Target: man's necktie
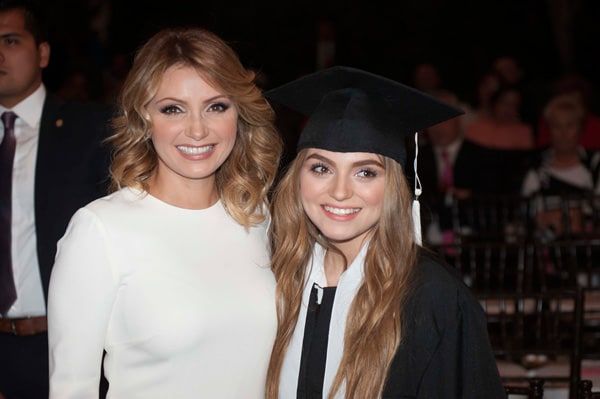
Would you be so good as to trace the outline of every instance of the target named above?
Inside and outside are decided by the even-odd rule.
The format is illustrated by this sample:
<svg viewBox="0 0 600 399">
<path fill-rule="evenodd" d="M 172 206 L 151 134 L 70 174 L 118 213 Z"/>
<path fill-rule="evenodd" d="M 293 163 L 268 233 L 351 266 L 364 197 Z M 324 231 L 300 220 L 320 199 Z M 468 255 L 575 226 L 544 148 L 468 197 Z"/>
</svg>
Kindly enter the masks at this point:
<svg viewBox="0 0 600 399">
<path fill-rule="evenodd" d="M 13 164 L 16 146 L 16 140 L 14 132 L 14 123 L 17 116 L 14 112 L 4 112 L 0 117 L 4 125 L 4 137 L 0 146 L 0 314 L 5 315 L 15 301 L 17 296 L 13 275 L 11 251 L 12 209 L 12 180 Z"/>
</svg>

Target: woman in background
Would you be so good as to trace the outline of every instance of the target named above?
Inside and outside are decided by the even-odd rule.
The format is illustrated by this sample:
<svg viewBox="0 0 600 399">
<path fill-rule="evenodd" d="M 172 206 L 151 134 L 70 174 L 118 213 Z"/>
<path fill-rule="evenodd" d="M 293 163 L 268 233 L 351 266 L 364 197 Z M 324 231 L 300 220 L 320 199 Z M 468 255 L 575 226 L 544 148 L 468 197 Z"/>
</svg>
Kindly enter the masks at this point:
<svg viewBox="0 0 600 399">
<path fill-rule="evenodd" d="M 527 124 L 521 121 L 520 116 L 520 111 L 522 99 L 521 93 L 517 88 L 508 86 L 502 86 L 490 97 L 490 111 L 489 115 L 483 115 L 470 123 L 467 128 L 465 134 L 466 138 L 484 147 L 492 148 L 502 150 L 528 150 L 534 148 L 534 141 L 532 128 Z"/>
<path fill-rule="evenodd" d="M 97 398 L 101 359 L 105 350 L 104 370 L 109 383 L 108 397 L 133 398 L 264 398 L 264 382 L 276 325 L 274 301 L 275 282 L 269 267 L 266 231 L 267 194 L 277 168 L 281 145 L 273 126 L 273 112 L 254 83 L 254 74 L 244 69 L 233 50 L 214 34 L 200 29 L 164 30 L 149 40 L 139 51 L 120 95 L 120 114 L 114 119 L 114 158 L 111 170 L 115 192 L 84 207 L 75 214 L 59 247 L 50 285 L 49 308 L 50 381 L 52 398 Z"/>
<path fill-rule="evenodd" d="M 585 110 L 578 99 L 571 95 L 559 95 L 550 101 L 544 111 L 544 116 L 550 132 L 550 147 L 543 151 L 524 178 L 521 191 L 523 196 L 535 198 L 536 221 L 538 229 L 537 233 L 546 240 L 570 234 L 593 233 L 593 224 L 585 222 L 592 219 L 590 199 L 596 194 L 600 193 L 600 155 L 597 151 L 587 150 L 580 144 L 585 118 Z"/>
</svg>

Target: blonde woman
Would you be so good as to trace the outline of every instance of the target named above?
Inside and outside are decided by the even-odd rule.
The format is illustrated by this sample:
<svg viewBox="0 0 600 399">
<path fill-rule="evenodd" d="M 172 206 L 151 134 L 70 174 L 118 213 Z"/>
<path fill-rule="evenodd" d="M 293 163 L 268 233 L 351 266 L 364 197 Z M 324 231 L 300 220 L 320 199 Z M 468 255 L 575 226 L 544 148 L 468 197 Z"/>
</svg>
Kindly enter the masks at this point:
<svg viewBox="0 0 600 399">
<path fill-rule="evenodd" d="M 272 265 L 277 281 L 277 308 L 279 324 L 267 380 L 267 398 L 444 398 L 505 398 L 487 335 L 483 311 L 466 286 L 442 265 L 424 254 L 418 245 L 418 230 L 413 227 L 411 212 L 412 197 L 403 173 L 407 162 L 404 136 L 458 115 L 457 111 L 423 94 L 392 81 L 356 69 L 336 67 L 300 79 L 269 92 L 271 99 L 310 116 L 298 142 L 299 153 L 280 182 L 274 199 L 272 232 L 273 252 Z"/>
<path fill-rule="evenodd" d="M 233 50 L 212 33 L 198 29 L 161 31 L 139 50 L 120 97 L 120 112 L 114 121 L 112 177 L 115 192 L 86 206 L 75 214 L 59 246 L 50 286 L 49 309 L 50 382 L 52 398 L 97 398 L 101 358 L 106 350 L 104 365 L 111 398 L 262 398 L 269 356 L 276 329 L 274 297 L 275 282 L 269 267 L 266 231 L 266 196 L 277 168 L 281 145 L 273 126 L 273 112 L 253 82 L 254 74 L 244 69 Z"/>
</svg>

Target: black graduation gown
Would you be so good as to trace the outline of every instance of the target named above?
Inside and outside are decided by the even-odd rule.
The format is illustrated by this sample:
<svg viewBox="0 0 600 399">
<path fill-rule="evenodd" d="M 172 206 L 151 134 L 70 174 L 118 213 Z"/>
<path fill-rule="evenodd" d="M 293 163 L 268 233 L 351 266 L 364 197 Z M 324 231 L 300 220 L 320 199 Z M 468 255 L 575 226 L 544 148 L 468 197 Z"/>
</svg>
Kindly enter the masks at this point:
<svg viewBox="0 0 600 399">
<path fill-rule="evenodd" d="M 420 257 L 413 279 L 413 284 L 404 311 L 403 339 L 392 362 L 382 398 L 387 399 L 395 398 L 486 399 L 506 398 L 498 373 L 488 337 L 485 316 L 480 305 L 467 288 L 453 272 L 427 255 Z M 312 341 L 313 346 L 317 340 L 325 341 L 316 344 L 322 348 L 327 346 L 327 337 L 320 336 L 318 326 L 331 316 L 331 306 L 309 306 L 303 344 L 301 373 L 298 388 L 305 386 L 305 381 L 322 379 L 325 366 L 325 356 L 309 356 L 310 350 L 305 346 Z M 322 397 L 313 393 L 297 396 L 303 399 Z M 319 312 L 317 319 L 314 312 Z"/>
</svg>

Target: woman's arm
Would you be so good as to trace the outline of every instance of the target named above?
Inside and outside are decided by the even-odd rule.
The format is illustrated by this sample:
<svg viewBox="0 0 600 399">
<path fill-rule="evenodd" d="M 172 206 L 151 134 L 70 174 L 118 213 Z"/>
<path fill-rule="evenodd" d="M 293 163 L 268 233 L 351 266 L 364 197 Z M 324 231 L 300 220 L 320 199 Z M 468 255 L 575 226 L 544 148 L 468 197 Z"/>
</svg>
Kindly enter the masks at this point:
<svg viewBox="0 0 600 399">
<path fill-rule="evenodd" d="M 63 238 L 59 241 L 57 255 L 51 277 L 48 303 L 50 379 L 50 398 L 98 398 L 101 363 L 109 320 L 118 285 L 118 280 L 107 243 L 105 230 L 97 216 L 90 210 L 82 208 L 73 217 Z"/>
</svg>

